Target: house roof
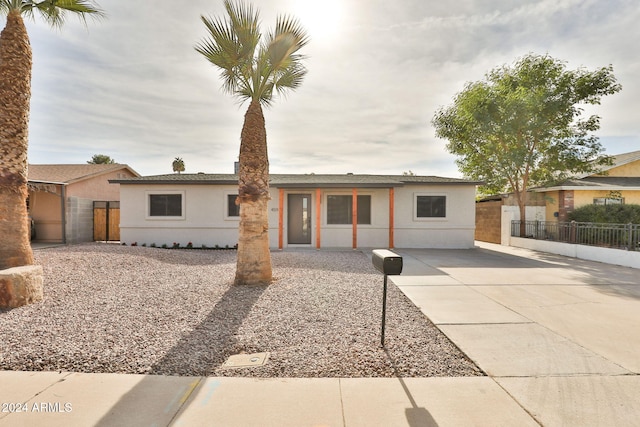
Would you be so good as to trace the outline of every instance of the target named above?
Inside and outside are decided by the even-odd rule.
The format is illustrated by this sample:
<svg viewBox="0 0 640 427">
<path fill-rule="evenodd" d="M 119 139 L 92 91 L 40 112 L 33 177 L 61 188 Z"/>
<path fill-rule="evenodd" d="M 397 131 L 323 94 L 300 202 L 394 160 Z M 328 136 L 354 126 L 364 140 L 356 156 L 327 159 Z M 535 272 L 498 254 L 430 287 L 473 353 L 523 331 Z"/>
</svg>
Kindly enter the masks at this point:
<svg viewBox="0 0 640 427">
<path fill-rule="evenodd" d="M 604 168 L 603 171 L 607 171 L 612 169 L 618 167 L 640 160 L 640 149 L 639 151 L 635 151 L 612 156 L 613 164 Z"/>
<path fill-rule="evenodd" d="M 482 182 L 453 178 L 447 178 L 432 176 L 398 175 L 370 175 L 348 174 L 335 175 L 325 174 L 270 174 L 270 185 L 279 188 L 287 188 L 351 187 L 355 186 L 359 187 L 386 188 L 415 184 L 478 185 Z M 172 174 L 110 180 L 111 183 L 117 183 L 122 185 L 135 184 L 206 184 L 213 185 L 238 184 L 238 175 L 232 174 L 209 174 L 199 173 L 197 174 Z"/>
<path fill-rule="evenodd" d="M 592 172 L 584 173 L 579 175 L 574 179 L 581 179 L 596 176 L 606 176 L 608 171 L 615 168 L 640 160 L 640 150 L 636 151 L 614 155 L 609 156 L 613 164 L 599 167 L 597 172 Z"/>
<path fill-rule="evenodd" d="M 126 164 L 28 164 L 28 181 L 33 182 L 63 184 L 70 184 L 114 171 L 125 169 L 136 176 L 141 176 Z"/>
<path fill-rule="evenodd" d="M 540 187 L 532 188 L 531 191 L 538 192 L 545 192 L 563 190 L 640 190 L 640 177 L 621 177 L 607 176 L 607 171 L 640 160 L 640 151 L 632 151 L 634 152 L 625 153 L 611 156 L 612 161 L 612 165 L 607 166 L 596 173 L 586 174 L 576 178 L 566 180 L 556 185 L 544 187 Z"/>
<path fill-rule="evenodd" d="M 567 180 L 557 186 L 547 187 L 538 187 L 531 190 L 535 192 L 544 192 L 562 190 L 640 190 L 640 177 L 619 177 L 597 176 L 592 176 L 588 178 Z"/>
</svg>

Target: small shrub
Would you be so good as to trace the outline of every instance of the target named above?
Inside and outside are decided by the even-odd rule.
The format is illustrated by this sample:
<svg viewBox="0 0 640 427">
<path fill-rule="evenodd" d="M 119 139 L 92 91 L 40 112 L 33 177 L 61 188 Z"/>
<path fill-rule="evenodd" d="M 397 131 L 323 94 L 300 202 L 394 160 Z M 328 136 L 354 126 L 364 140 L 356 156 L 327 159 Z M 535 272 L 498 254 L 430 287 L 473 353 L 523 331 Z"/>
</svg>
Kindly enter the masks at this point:
<svg viewBox="0 0 640 427">
<path fill-rule="evenodd" d="M 155 243 L 151 243 L 150 246 L 151 248 L 155 248 L 156 246 L 156 244 Z"/>
<path fill-rule="evenodd" d="M 167 247 L 167 244 L 162 244 L 162 246 L 161 247 L 165 249 L 167 249 L 168 245 Z"/>
</svg>

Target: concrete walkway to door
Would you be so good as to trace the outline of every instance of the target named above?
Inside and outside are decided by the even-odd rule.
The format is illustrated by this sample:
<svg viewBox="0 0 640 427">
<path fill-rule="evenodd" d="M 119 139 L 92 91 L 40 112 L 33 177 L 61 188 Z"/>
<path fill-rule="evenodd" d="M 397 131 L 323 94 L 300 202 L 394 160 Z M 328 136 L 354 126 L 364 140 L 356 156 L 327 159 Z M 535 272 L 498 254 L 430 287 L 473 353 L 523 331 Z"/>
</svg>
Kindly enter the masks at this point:
<svg viewBox="0 0 640 427">
<path fill-rule="evenodd" d="M 404 269 L 401 276 L 390 276 L 395 284 L 463 351 L 539 423 L 546 426 L 640 426 L 640 270 L 580 260 L 522 249 L 478 242 L 475 250 L 396 250 L 404 259 Z"/>
</svg>

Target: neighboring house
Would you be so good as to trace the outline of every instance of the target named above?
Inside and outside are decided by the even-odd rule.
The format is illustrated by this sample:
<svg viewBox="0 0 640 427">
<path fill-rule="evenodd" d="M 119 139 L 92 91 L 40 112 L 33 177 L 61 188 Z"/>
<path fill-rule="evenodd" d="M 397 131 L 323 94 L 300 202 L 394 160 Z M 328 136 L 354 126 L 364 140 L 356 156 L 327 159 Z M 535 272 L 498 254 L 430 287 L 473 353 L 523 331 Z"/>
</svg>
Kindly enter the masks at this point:
<svg viewBox="0 0 640 427">
<path fill-rule="evenodd" d="M 640 150 L 628 153 L 612 156 L 613 163 L 599 172 L 568 180 L 553 186 L 532 188 L 526 194 L 526 220 L 555 221 L 563 222 L 568 220 L 568 214 L 578 207 L 591 204 L 609 204 L 613 203 L 640 204 Z M 515 196 L 511 193 L 489 197 L 479 200 L 476 206 L 476 240 L 498 243 L 502 243 L 504 231 L 502 221 L 502 216 L 505 211 L 511 212 L 511 219 L 520 219 Z"/>
<path fill-rule="evenodd" d="M 120 199 L 119 187 L 108 183 L 110 179 L 120 179 L 139 176 L 139 174 L 125 164 L 54 164 L 50 165 L 30 164 L 28 168 L 28 183 L 29 193 L 28 204 L 30 216 L 35 220 L 36 241 L 72 243 L 94 240 L 94 202 L 110 202 L 114 208 Z"/>
<path fill-rule="evenodd" d="M 347 175 L 317 175 L 313 174 L 285 175 L 271 174 L 270 179 L 270 201 L 269 205 L 270 247 L 275 248 L 300 247 L 323 248 L 393 247 L 410 248 L 470 248 L 474 246 L 475 211 L 474 206 L 477 182 L 465 180 L 429 176 Z M 172 174 L 124 179 L 111 179 L 111 183 L 120 184 L 121 215 L 120 220 L 121 241 L 127 244 L 171 246 L 175 243 L 182 245 L 233 247 L 238 241 L 239 209 L 235 202 L 238 190 L 238 176 L 230 174 Z"/>
<path fill-rule="evenodd" d="M 604 168 L 601 172 L 566 181 L 555 186 L 533 188 L 531 191 L 543 194 L 546 201 L 546 221 L 567 221 L 569 213 L 581 206 L 592 204 L 609 204 L 613 203 L 640 204 L 640 150 L 628 153 L 612 156 L 613 164 Z"/>
</svg>

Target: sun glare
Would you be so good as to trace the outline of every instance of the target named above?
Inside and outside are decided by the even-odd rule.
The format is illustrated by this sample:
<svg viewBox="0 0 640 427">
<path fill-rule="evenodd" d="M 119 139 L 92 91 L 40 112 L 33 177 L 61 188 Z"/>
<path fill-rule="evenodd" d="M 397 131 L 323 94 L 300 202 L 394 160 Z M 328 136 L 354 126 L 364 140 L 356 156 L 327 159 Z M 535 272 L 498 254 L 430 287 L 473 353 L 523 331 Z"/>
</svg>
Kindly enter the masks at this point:
<svg viewBox="0 0 640 427">
<path fill-rule="evenodd" d="M 297 0 L 294 13 L 304 28 L 306 28 L 314 42 L 318 42 L 334 37 L 338 32 L 343 20 L 343 5 L 341 0 Z"/>
</svg>

